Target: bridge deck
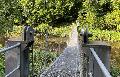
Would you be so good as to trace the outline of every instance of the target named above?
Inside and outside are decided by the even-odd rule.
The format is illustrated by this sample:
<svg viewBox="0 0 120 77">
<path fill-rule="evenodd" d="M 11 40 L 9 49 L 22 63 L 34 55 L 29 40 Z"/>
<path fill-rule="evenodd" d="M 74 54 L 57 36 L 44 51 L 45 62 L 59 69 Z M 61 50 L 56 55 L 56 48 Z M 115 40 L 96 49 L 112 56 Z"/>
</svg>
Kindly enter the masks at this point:
<svg viewBox="0 0 120 77">
<path fill-rule="evenodd" d="M 67 47 L 57 60 L 47 69 L 48 70 L 44 72 L 39 76 L 42 77 L 79 77 L 80 73 L 80 65 L 79 67 L 80 63 L 80 54 L 79 50 L 78 37 L 77 29 L 76 27 L 72 30 L 71 39 L 70 37 L 70 42 L 69 42 Z"/>
</svg>

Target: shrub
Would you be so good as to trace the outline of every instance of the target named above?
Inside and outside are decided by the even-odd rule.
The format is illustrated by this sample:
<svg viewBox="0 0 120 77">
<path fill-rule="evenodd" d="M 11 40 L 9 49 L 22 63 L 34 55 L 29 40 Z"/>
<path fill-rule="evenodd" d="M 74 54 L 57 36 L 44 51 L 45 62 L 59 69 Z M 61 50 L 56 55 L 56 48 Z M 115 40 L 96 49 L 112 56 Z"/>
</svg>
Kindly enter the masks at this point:
<svg viewBox="0 0 120 77">
<path fill-rule="evenodd" d="M 39 74 L 43 72 L 52 62 L 56 59 L 58 55 L 57 52 L 53 52 L 40 50 L 34 50 L 34 67 L 35 71 L 34 69 L 35 73 L 35 74 Z"/>
</svg>

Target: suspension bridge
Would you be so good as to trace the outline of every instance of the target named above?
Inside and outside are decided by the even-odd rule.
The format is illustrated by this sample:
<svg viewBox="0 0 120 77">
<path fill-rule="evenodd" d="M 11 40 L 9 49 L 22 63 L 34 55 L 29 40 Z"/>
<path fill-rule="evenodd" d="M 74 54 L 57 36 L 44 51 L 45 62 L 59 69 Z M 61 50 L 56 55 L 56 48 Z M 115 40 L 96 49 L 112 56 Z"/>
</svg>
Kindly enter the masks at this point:
<svg viewBox="0 0 120 77">
<path fill-rule="evenodd" d="M 83 30 L 82 28 L 81 33 L 78 33 L 77 30 L 77 26 L 72 29 L 72 30 L 69 42 L 61 55 L 41 74 L 37 75 L 37 77 L 112 77 L 110 74 L 110 64 L 109 60 L 110 56 L 110 50 L 111 46 L 104 42 L 99 41 L 89 42 L 88 38 L 92 36 L 92 34 L 88 32 L 87 28 L 86 30 Z M 30 62 L 32 62 L 32 66 L 34 64 L 33 61 L 29 61 L 29 54 L 32 54 L 32 58 L 33 56 L 33 50 L 34 36 L 34 32 L 35 32 L 33 28 L 29 26 L 27 26 L 24 28 L 23 37 L 20 38 L 22 39 L 16 39 L 8 40 L 6 43 L 6 47 L 0 50 L 0 53 L 5 53 L 5 77 L 30 77 L 29 72 L 30 68 L 29 67 Z M 82 37 L 81 38 L 81 41 L 78 40 L 78 36 Z M 33 75 L 32 77 L 36 77 L 34 75 L 34 71 L 33 73 L 32 71 Z"/>
</svg>

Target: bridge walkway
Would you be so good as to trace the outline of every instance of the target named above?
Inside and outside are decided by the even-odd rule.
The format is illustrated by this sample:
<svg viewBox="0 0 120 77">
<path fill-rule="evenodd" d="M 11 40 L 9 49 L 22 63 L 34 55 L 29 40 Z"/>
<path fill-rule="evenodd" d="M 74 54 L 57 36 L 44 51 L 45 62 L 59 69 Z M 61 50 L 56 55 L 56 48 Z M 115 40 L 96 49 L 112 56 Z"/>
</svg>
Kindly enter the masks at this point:
<svg viewBox="0 0 120 77">
<path fill-rule="evenodd" d="M 47 70 L 48 71 L 43 72 L 40 76 L 41 77 L 80 77 L 80 53 L 79 49 L 80 51 L 79 47 L 80 49 L 78 39 L 77 27 L 74 27 L 71 34 L 71 37 L 67 46 L 63 52 L 57 59 Z"/>
</svg>

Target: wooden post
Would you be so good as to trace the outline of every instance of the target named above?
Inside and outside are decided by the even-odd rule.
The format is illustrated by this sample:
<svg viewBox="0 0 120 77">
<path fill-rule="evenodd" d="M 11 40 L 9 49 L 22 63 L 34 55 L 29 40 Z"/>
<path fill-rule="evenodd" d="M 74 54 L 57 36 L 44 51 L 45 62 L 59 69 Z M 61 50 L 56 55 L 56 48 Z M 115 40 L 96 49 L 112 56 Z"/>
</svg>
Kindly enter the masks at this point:
<svg viewBox="0 0 120 77">
<path fill-rule="evenodd" d="M 90 75 L 92 74 L 93 77 L 105 77 L 102 72 L 98 64 L 94 58 L 89 48 L 94 48 L 94 50 L 95 50 L 97 54 L 100 58 L 103 63 L 108 70 L 109 72 L 110 70 L 110 63 L 109 59 L 110 61 L 110 56 L 111 46 L 105 43 L 106 42 L 95 41 L 95 42 L 88 44 L 83 45 L 83 53 L 84 51 L 89 58 L 88 65 L 86 66 L 88 66 L 87 70 L 89 73 L 87 74 L 90 74 L 86 77 L 92 77 Z"/>
</svg>

